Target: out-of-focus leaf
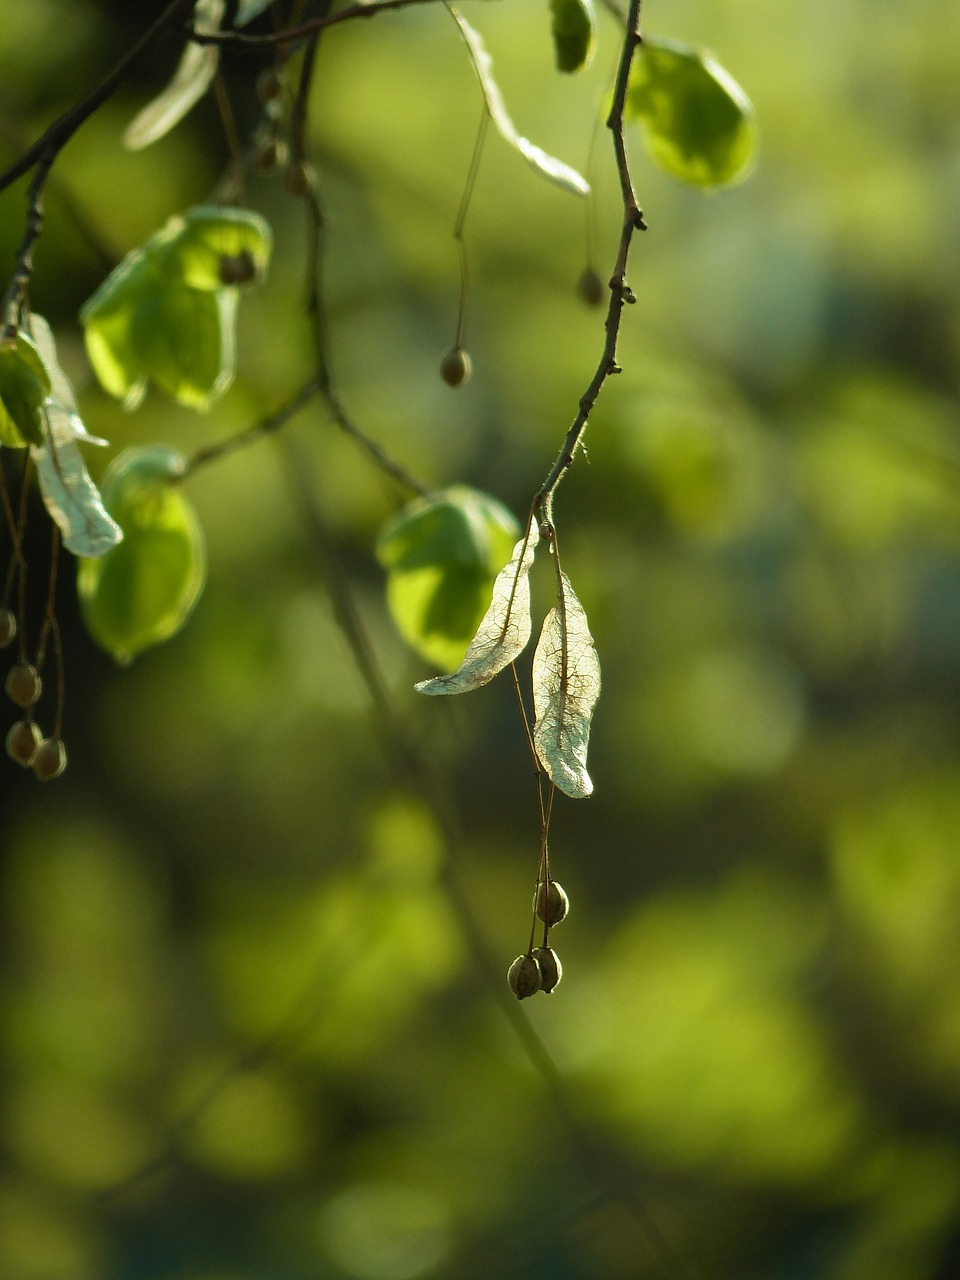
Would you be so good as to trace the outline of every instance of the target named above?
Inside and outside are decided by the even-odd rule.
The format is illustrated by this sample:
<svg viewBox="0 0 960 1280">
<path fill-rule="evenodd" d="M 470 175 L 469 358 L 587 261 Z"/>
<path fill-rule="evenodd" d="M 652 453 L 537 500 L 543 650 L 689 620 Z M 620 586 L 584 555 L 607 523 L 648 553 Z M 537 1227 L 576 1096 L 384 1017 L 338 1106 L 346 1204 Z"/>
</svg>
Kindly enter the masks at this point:
<svg viewBox="0 0 960 1280">
<path fill-rule="evenodd" d="M 589 194 L 589 185 L 576 170 L 550 155 L 518 133 L 507 110 L 499 87 L 494 77 L 492 60 L 478 32 L 455 10 L 451 10 L 466 44 L 491 118 L 501 136 L 544 176 L 572 193 L 584 196 Z"/>
<path fill-rule="evenodd" d="M 550 0 L 552 20 L 552 33 L 556 64 L 559 72 L 572 73 L 584 68 L 592 58 L 595 44 L 596 20 L 592 0 Z"/>
<path fill-rule="evenodd" d="M 123 530 L 123 540 L 100 559 L 80 559 L 78 574 L 78 592 L 85 624 L 96 642 L 119 662 L 127 663 L 143 649 L 169 638 L 182 627 L 200 595 L 205 577 L 205 554 L 202 533 L 191 506 L 176 484 L 186 465 L 181 455 L 167 447 L 127 450 L 109 467 L 104 483 L 105 506 Z"/>
<path fill-rule="evenodd" d="M 189 209 L 182 219 L 174 219 L 170 225 L 179 227 L 166 249 L 165 266 L 179 273 L 184 283 L 194 289 L 213 291 L 227 286 L 257 282 L 263 277 L 271 253 L 272 235 L 269 224 L 259 215 L 249 210 L 211 206 L 199 206 Z M 225 279 L 225 266 L 231 267 L 230 277 Z"/>
<path fill-rule="evenodd" d="M 539 539 L 539 528 L 533 518 L 526 536 L 516 544 L 511 559 L 498 575 L 494 583 L 492 600 L 460 665 L 455 672 L 418 683 L 415 687 L 419 692 L 430 695 L 462 693 L 481 687 L 519 656 L 529 640 L 531 631 L 529 573 Z"/>
<path fill-rule="evenodd" d="M 599 662 L 585 612 L 571 586 L 566 574 L 561 572 L 560 602 L 547 613 L 533 659 L 532 676 L 536 720 L 533 737 L 538 756 L 548 775 L 558 788 L 575 799 L 591 795 L 593 785 L 585 766 L 593 710 L 600 693 L 601 681 Z"/>
<path fill-rule="evenodd" d="M 146 296 L 133 313 L 131 331 L 143 374 L 152 379 L 180 403 L 200 409 L 206 408 L 232 381 L 235 370 L 235 323 L 237 296 L 233 289 L 210 293 L 183 287 L 172 287 Z"/>
<path fill-rule="evenodd" d="M 30 318 L 35 343 L 50 376 L 50 395 L 43 403 L 43 413 L 46 428 L 43 443 L 31 449 L 45 508 L 61 530 L 64 545 L 73 555 L 95 558 L 103 555 L 122 539 L 122 531 L 105 510 L 99 491 L 91 479 L 75 442 L 79 439 L 98 444 L 105 444 L 88 434 L 76 410 L 76 403 L 72 387 L 57 359 L 54 340 L 47 322 L 36 313 Z"/>
<path fill-rule="evenodd" d="M 170 220 L 142 249 L 133 250 L 80 310 L 88 354 L 102 386 L 132 409 L 140 401 L 151 378 L 181 403 L 203 410 L 231 384 L 235 369 L 236 284 L 261 278 L 271 253 L 271 230 L 261 217 L 248 211 L 198 207 Z"/>
<path fill-rule="evenodd" d="M 491 496 L 461 484 L 413 501 L 383 528 L 377 543 L 377 556 L 381 564 L 389 570 L 412 570 L 444 562 L 496 571 L 503 564 L 520 530 L 512 512 Z"/>
<path fill-rule="evenodd" d="M 216 75 L 220 52 L 216 45 L 203 45 L 188 41 L 172 79 L 160 94 L 138 113 L 124 132 L 123 143 L 129 149 L 143 149 L 161 138 L 180 122 L 206 92 Z M 197 0 L 194 12 L 194 26 L 197 31 L 206 34 L 218 32 L 225 8 L 225 0 Z"/>
<path fill-rule="evenodd" d="M 758 137 L 753 108 L 742 88 L 709 53 L 673 41 L 645 38 L 633 61 L 625 107 L 626 118 L 640 121 L 644 126 L 648 148 L 656 163 L 673 176 L 697 187 L 712 188 L 733 185 L 747 177 L 754 163 Z"/>
<path fill-rule="evenodd" d="M 28 444 L 39 445 L 43 440 L 43 425 L 42 404 L 50 390 L 50 379 L 43 361 L 32 340 L 24 332 L 18 332 L 16 339 L 0 344 L 0 444 L 20 449 Z"/>
<path fill-rule="evenodd" d="M 377 558 L 388 571 L 387 602 L 400 634 L 416 652 L 442 669 L 452 672 L 458 665 L 485 612 L 496 573 L 507 559 L 519 529 L 513 514 L 491 496 L 464 486 L 457 486 L 411 502 L 383 529 L 377 544 Z"/>
</svg>

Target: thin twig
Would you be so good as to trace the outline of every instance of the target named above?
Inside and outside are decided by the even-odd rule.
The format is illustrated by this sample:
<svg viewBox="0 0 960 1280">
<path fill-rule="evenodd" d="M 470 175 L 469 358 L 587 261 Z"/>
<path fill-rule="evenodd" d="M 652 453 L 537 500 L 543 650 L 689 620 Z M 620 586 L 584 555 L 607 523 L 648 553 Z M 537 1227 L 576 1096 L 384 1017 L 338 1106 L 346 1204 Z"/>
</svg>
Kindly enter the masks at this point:
<svg viewBox="0 0 960 1280">
<path fill-rule="evenodd" d="M 304 197 L 308 221 L 307 312 L 312 324 L 317 385 L 334 423 L 362 449 L 384 473 L 410 493 L 422 496 L 430 490 L 355 424 L 347 412 L 334 386 L 329 358 L 323 282 L 325 215 L 316 176 L 312 172 Z M 297 148 L 303 156 L 307 155 L 309 147 L 306 123 L 306 109 L 317 49 L 317 36 L 313 35 L 306 49 L 293 114 L 293 127 Z"/>
<path fill-rule="evenodd" d="M 460 293 L 456 331 L 455 348 L 462 351 L 464 341 L 465 317 L 469 282 L 468 263 L 464 233 L 465 224 L 477 178 L 490 118 L 489 111 L 484 103 L 465 185 L 455 222 L 453 235 L 457 245 L 460 269 Z"/>
<path fill-rule="evenodd" d="M 189 460 L 185 469 L 181 474 L 181 479 L 194 472 L 200 467 L 248 445 L 280 429 L 307 405 L 321 391 L 317 377 L 311 377 L 284 406 L 240 432 L 197 450 Z"/>
<path fill-rule="evenodd" d="M 635 303 L 635 296 L 626 282 L 627 263 L 634 232 L 646 228 L 631 177 L 623 130 L 623 118 L 630 70 L 635 52 L 641 41 L 641 24 L 643 0 L 631 0 L 611 108 L 606 123 L 612 133 L 623 206 L 623 222 L 615 266 L 609 283 L 610 297 L 605 324 L 605 340 L 601 357 L 596 370 L 579 403 L 579 408 L 556 460 L 535 498 L 534 507 L 540 512 L 541 523 L 552 526 L 552 502 L 555 491 L 566 471 L 573 463 L 588 421 L 602 387 L 609 376 L 621 372 L 615 355 L 624 305 Z"/>
</svg>

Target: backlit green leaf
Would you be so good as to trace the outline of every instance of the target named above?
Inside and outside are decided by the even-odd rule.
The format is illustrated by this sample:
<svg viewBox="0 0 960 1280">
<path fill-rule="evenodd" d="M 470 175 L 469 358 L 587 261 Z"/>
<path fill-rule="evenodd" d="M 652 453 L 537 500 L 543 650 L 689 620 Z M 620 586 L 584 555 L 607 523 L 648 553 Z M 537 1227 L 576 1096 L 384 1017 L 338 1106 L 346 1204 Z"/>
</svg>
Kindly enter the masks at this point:
<svg viewBox="0 0 960 1280">
<path fill-rule="evenodd" d="M 198 207 L 170 220 L 142 249 L 133 250 L 81 309 L 88 355 L 102 386 L 132 409 L 140 400 L 151 379 L 180 402 L 203 410 L 231 384 L 235 369 L 236 285 L 262 278 L 272 246 L 269 225 L 250 211 Z"/>
<path fill-rule="evenodd" d="M 626 118 L 639 120 L 644 125 L 648 147 L 655 162 L 671 175 L 693 185 L 706 188 L 729 186 L 745 179 L 754 164 L 758 134 L 752 105 L 741 88 L 708 52 L 671 41 L 645 38 L 632 63 L 626 106 Z"/>
<path fill-rule="evenodd" d="M 550 155 L 518 133 L 507 110 L 499 87 L 494 77 L 492 60 L 478 32 L 456 11 L 451 9 L 467 47 L 491 119 L 503 138 L 523 156 L 529 164 L 550 180 L 576 195 L 588 195 L 590 187 L 577 171 Z"/>
<path fill-rule="evenodd" d="M 172 286 L 145 296 L 132 313 L 131 336 L 142 374 L 155 381 L 172 397 L 185 405 L 203 409 L 229 386 L 235 371 L 235 320 L 237 296 L 235 290 L 223 290 L 213 294 L 182 286 Z"/>
<path fill-rule="evenodd" d="M 567 73 L 576 72 L 588 64 L 592 57 L 595 43 L 596 21 L 592 0 L 549 0 L 552 19 L 552 32 L 556 64 L 559 71 Z"/>
<path fill-rule="evenodd" d="M 486 609 L 495 575 L 508 557 L 519 526 L 511 513 L 492 497 L 462 485 L 413 501 L 384 527 L 377 545 L 378 560 L 388 570 L 387 603 L 400 633 L 416 652 L 437 666 L 450 672 L 458 665 Z"/>
<path fill-rule="evenodd" d="M 533 518 L 526 536 L 517 543 L 509 562 L 498 574 L 493 586 L 492 600 L 460 665 L 455 672 L 418 683 L 415 687 L 419 692 L 430 695 L 454 694 L 473 690 L 487 683 L 505 667 L 516 659 L 529 641 L 531 630 L 529 573 L 539 539 L 539 527 Z"/>
<path fill-rule="evenodd" d="M 137 114 L 124 133 L 124 145 L 129 149 L 142 149 L 160 139 L 181 120 L 204 95 L 215 77 L 219 60 L 219 51 L 216 45 L 204 45 L 188 42 L 173 77 L 164 90 Z M 197 0 L 194 13 L 195 30 L 205 33 L 215 33 L 219 28 L 225 8 L 224 0 Z"/>
<path fill-rule="evenodd" d="M 201 531 L 191 506 L 177 484 L 185 466 L 183 458 L 170 448 L 130 449 L 114 460 L 104 480 L 104 499 L 107 509 L 123 530 L 123 540 L 100 559 L 82 559 L 79 564 L 78 591 L 85 624 L 96 642 L 123 664 L 143 650 L 174 635 L 183 625 L 199 597 L 205 577 L 205 552 Z"/>
<path fill-rule="evenodd" d="M 211 206 L 199 206 L 188 210 L 182 219 L 173 220 L 181 227 L 168 244 L 165 265 L 177 272 L 188 287 L 203 290 L 218 290 L 227 285 L 255 282 L 262 278 L 270 256 L 272 237 L 269 224 L 257 214 L 248 210 Z M 249 273 L 243 279 L 233 278 L 245 268 Z M 225 279 L 227 268 L 232 268 L 232 277 Z"/>
<path fill-rule="evenodd" d="M 50 389 L 50 378 L 40 355 L 31 339 L 24 332 L 18 332 L 16 340 L 0 343 L 0 444 L 19 449 L 29 444 L 39 445 L 43 443 L 43 418 L 41 406 Z"/>
<path fill-rule="evenodd" d="M 537 754 L 547 773 L 558 788 L 575 799 L 591 795 L 593 785 L 586 768 L 587 749 L 593 710 L 600 693 L 601 682 L 599 662 L 585 613 L 564 572 L 560 574 L 560 602 L 547 614 L 534 656 L 532 674 L 536 721 L 533 734 Z"/>
</svg>

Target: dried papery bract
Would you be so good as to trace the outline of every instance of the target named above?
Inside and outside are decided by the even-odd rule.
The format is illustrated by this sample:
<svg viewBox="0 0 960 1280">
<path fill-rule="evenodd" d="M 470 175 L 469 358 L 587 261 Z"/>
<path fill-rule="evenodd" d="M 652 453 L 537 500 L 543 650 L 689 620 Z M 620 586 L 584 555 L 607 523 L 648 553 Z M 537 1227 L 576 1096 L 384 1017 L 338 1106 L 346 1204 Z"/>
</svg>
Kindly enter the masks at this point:
<svg viewBox="0 0 960 1280">
<path fill-rule="evenodd" d="M 508 112 L 498 85 L 493 75 L 493 63 L 480 35 L 457 11 L 450 9 L 469 52 L 491 120 L 502 137 L 523 156 L 528 163 L 545 177 L 573 194 L 585 196 L 591 191 L 589 185 L 578 172 L 565 163 L 550 155 L 518 133 Z"/>
<path fill-rule="evenodd" d="M 188 114 L 191 109 L 205 94 L 215 78 L 219 63 L 219 51 L 216 46 L 188 42 L 171 80 L 156 98 L 140 111 L 127 127 L 123 140 L 127 149 L 138 150 L 151 145 L 163 137 Z M 210 33 L 218 31 L 226 8 L 224 0 L 198 0 L 194 15 L 194 24 L 198 32 Z"/>
<path fill-rule="evenodd" d="M 481 687 L 517 658 L 530 640 L 531 628 L 529 573 L 539 539 L 539 528 L 532 519 L 526 536 L 516 544 L 511 559 L 495 579 L 491 603 L 459 667 L 455 672 L 418 683 L 415 687 L 417 691 L 430 695 L 462 693 Z"/>
<path fill-rule="evenodd" d="M 533 738 L 538 757 L 548 775 L 558 788 L 574 799 L 591 795 L 593 785 L 586 768 L 587 749 L 593 710 L 600 693 L 601 681 L 599 662 L 585 613 L 565 574 L 561 571 L 559 577 L 559 602 L 546 617 L 534 656 L 532 674 L 536 720 Z"/>
</svg>

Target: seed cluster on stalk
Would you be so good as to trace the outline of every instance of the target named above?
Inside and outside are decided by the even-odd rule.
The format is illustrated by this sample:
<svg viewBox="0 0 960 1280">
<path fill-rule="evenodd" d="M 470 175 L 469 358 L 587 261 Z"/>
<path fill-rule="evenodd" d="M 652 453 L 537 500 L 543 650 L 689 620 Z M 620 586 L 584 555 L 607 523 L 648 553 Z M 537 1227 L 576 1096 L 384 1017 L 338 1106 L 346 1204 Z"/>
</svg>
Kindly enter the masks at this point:
<svg viewBox="0 0 960 1280">
<path fill-rule="evenodd" d="M 43 684 L 36 666 L 26 661 L 19 661 L 10 666 L 4 684 L 6 695 L 24 714 L 12 724 L 6 736 L 5 743 L 7 755 L 24 768 L 30 768 L 39 780 L 49 781 L 63 773 L 67 762 L 66 751 L 58 731 L 49 738 L 44 738 L 34 719 L 34 709 L 42 694 Z M 0 611 L 0 648 L 8 648 L 16 638 L 19 630 L 16 617 L 9 608 L 3 607 Z"/>
<path fill-rule="evenodd" d="M 517 957 L 510 966 L 507 975 L 508 985 L 517 999 L 524 999 L 540 991 L 550 995 L 562 978 L 562 965 L 556 952 L 549 944 L 549 930 L 566 917 L 569 907 L 569 898 L 560 883 L 548 877 L 538 881 L 533 903 L 535 930 L 538 919 L 543 925 L 543 941 L 539 947 L 533 948 L 533 931 L 527 952 Z"/>
</svg>

